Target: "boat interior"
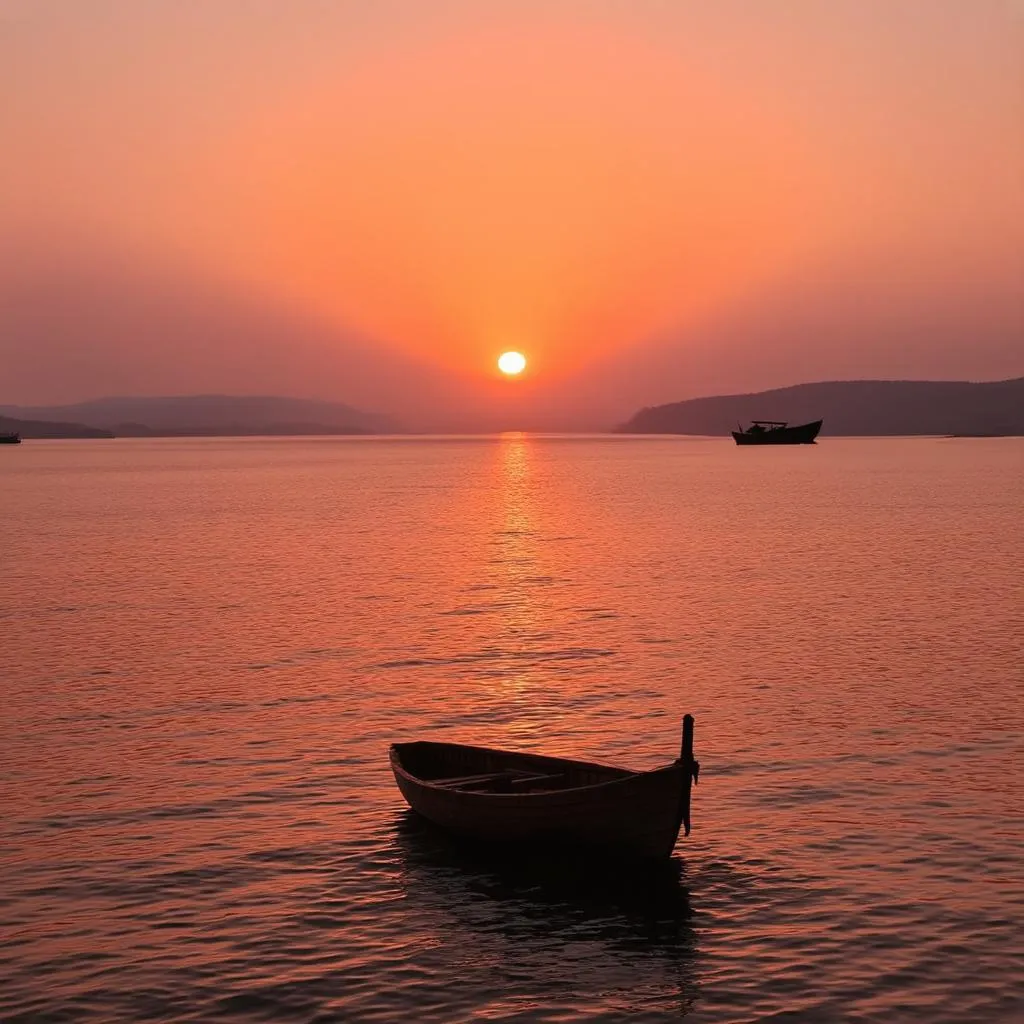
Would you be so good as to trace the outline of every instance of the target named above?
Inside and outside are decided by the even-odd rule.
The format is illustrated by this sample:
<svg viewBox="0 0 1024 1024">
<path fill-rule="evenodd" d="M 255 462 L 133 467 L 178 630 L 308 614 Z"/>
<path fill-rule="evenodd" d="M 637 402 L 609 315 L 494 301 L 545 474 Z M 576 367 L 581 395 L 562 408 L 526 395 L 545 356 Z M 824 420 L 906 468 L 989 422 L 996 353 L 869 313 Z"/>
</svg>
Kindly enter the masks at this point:
<svg viewBox="0 0 1024 1024">
<path fill-rule="evenodd" d="M 545 792 L 606 783 L 636 774 L 629 770 L 542 756 L 447 744 L 420 742 L 396 745 L 398 758 L 405 771 L 422 781 L 457 792 L 498 793 Z"/>
</svg>

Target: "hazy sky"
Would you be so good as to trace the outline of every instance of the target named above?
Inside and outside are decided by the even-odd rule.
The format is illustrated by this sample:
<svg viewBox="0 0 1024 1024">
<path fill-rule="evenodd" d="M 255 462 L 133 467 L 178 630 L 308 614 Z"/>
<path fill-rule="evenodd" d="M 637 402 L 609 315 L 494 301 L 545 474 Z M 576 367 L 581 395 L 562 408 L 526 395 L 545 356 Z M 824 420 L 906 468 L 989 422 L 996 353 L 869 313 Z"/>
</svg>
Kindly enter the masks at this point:
<svg viewBox="0 0 1024 1024">
<path fill-rule="evenodd" d="M 0 0 L 0 402 L 45 403 L 118 393 L 255 392 L 333 398 L 440 426 L 597 425 L 644 405 L 702 394 L 846 377 L 1002 377 L 1024 374 L 1024 0 L 270 0 Z M 516 383 L 496 380 L 493 360 L 508 347 L 528 354 L 529 375 Z"/>
</svg>

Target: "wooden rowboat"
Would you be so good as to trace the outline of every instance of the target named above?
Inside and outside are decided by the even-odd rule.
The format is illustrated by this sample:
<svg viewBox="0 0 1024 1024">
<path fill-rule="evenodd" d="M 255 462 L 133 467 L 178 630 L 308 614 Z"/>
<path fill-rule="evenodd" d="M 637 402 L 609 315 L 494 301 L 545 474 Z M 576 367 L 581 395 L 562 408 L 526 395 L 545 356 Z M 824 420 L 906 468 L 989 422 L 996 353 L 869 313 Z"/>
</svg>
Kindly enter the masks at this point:
<svg viewBox="0 0 1024 1024">
<path fill-rule="evenodd" d="M 412 809 L 435 824 L 465 837 L 503 845 L 527 843 L 553 847 L 580 847 L 638 858 L 669 858 L 682 828 L 690 834 L 690 786 L 698 780 L 699 764 L 693 757 L 693 717 L 684 717 L 681 757 L 667 766 L 643 772 L 556 757 L 437 742 L 397 743 L 390 747 L 390 762 L 398 787 Z"/>
</svg>

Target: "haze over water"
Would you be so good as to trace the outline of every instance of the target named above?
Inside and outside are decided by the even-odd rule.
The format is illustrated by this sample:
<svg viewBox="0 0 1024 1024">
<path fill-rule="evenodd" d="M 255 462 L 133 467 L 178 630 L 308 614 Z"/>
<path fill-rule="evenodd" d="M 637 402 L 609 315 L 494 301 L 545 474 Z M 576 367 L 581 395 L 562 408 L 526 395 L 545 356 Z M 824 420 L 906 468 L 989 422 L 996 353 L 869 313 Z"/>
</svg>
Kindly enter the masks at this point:
<svg viewBox="0 0 1024 1024">
<path fill-rule="evenodd" d="M 8 1020 L 617 1021 L 1015 1022 L 1024 1014 L 1024 858 L 1021 841 L 1024 634 L 1021 440 L 825 439 L 814 448 L 739 450 L 725 440 L 509 435 L 495 438 L 32 442 L 2 454 L 0 798 L 2 802 L 0 1015 Z M 701 778 L 694 797 L 694 832 L 676 848 L 677 873 L 601 882 L 480 863 L 411 821 L 386 766 L 390 741 L 432 736 L 651 767 L 676 756 L 682 714 L 694 713 Z"/>
</svg>

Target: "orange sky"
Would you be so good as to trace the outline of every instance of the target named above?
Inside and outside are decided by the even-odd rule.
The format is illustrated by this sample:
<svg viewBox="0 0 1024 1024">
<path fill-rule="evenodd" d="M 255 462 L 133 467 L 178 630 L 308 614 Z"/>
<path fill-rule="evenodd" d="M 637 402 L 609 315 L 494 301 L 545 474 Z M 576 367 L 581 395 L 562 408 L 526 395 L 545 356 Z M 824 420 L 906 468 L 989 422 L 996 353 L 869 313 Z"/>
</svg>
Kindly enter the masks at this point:
<svg viewBox="0 0 1024 1024">
<path fill-rule="evenodd" d="M 470 422 L 477 411 L 511 401 L 525 418 L 570 406 L 581 422 L 711 390 L 738 390 L 832 376 L 1005 376 L 1024 372 L 1024 6 L 1009 0 L 721 0 L 717 3 L 599 0 L 376 0 L 371 4 L 237 0 L 188 5 L 167 0 L 0 0 L 0 127 L 6 143 L 0 182 L 1 271 L 0 356 L 19 368 L 0 387 L 0 402 L 62 400 L 120 391 L 282 391 L 433 417 L 458 405 Z M 529 378 L 506 386 L 494 380 L 493 360 L 506 347 L 530 356 Z M 270 309 L 281 335 L 252 341 L 252 325 Z M 63 352 L 74 352 L 75 374 L 61 371 Z"/>
</svg>

